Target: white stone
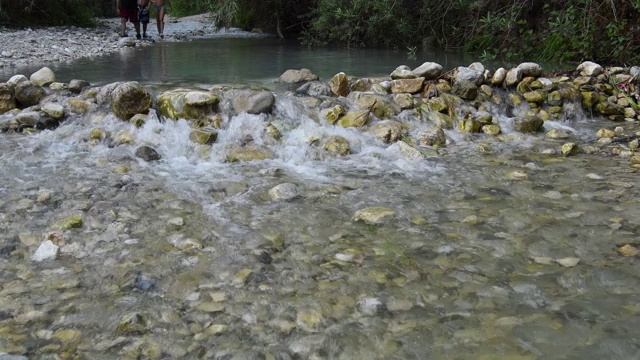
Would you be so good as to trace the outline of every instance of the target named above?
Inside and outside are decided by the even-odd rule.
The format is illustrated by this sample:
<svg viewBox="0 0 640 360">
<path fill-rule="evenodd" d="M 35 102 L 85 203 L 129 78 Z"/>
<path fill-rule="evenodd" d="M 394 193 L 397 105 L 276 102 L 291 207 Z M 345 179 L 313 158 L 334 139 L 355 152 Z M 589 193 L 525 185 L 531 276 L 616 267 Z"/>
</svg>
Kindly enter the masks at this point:
<svg viewBox="0 0 640 360">
<path fill-rule="evenodd" d="M 581 76 L 590 76 L 594 77 L 599 75 L 604 71 L 603 67 L 596 63 L 589 61 L 585 61 L 578 66 L 577 69 L 579 71 Z"/>
<path fill-rule="evenodd" d="M 10 78 L 7 82 L 7 84 L 11 85 L 15 85 L 19 83 L 24 81 L 28 81 L 28 79 L 26 76 L 19 74 L 20 75 L 15 75 Z"/>
<path fill-rule="evenodd" d="M 440 64 L 432 62 L 426 62 L 421 65 L 413 70 L 413 74 L 417 77 L 424 77 L 426 81 L 438 78 L 442 74 L 443 68 Z"/>
<path fill-rule="evenodd" d="M 45 103 L 41 108 L 42 111 L 49 116 L 54 119 L 61 119 L 64 115 L 64 108 L 62 105 L 53 103 Z"/>
<path fill-rule="evenodd" d="M 523 75 L 521 70 L 518 68 L 513 68 L 507 72 L 505 79 L 505 85 L 508 86 L 514 86 L 518 84 L 522 79 Z"/>
<path fill-rule="evenodd" d="M 56 81 L 56 78 L 54 73 L 51 69 L 47 67 L 43 67 L 31 75 L 29 80 L 35 84 L 42 86 L 46 86 Z"/>
<path fill-rule="evenodd" d="M 566 258 L 556 259 L 555 261 L 562 266 L 570 268 L 571 267 L 575 267 L 580 261 L 580 259 L 578 258 L 572 257 L 568 257 Z"/>
<path fill-rule="evenodd" d="M 498 68 L 500 69 L 497 69 L 493 76 L 491 81 L 493 85 L 498 85 L 502 84 L 505 79 L 507 73 L 506 69 L 502 68 Z"/>
<path fill-rule="evenodd" d="M 40 262 L 49 259 L 55 259 L 58 253 L 59 247 L 49 240 L 43 242 L 32 256 L 31 258 L 33 261 Z"/>
<path fill-rule="evenodd" d="M 464 81 L 468 81 L 475 84 L 477 86 L 481 85 L 484 79 L 484 68 L 482 72 L 468 67 L 458 67 L 454 79 L 454 83 Z"/>
<path fill-rule="evenodd" d="M 284 183 L 276 186 L 269 190 L 268 194 L 272 201 L 278 201 L 285 200 L 283 201 L 291 200 L 297 197 L 298 193 L 297 186 L 291 183 Z"/>
<path fill-rule="evenodd" d="M 522 63 L 516 68 L 519 68 L 524 76 L 527 77 L 537 77 L 541 75 L 543 70 L 542 66 L 536 63 L 530 62 L 524 62 L 526 63 Z"/>
</svg>

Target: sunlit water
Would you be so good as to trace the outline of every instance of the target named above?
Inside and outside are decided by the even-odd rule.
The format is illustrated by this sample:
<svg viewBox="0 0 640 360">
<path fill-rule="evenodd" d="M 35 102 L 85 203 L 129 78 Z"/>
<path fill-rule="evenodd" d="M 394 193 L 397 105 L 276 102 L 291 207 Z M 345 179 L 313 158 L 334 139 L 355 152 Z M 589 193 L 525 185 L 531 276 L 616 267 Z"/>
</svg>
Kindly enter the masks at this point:
<svg viewBox="0 0 640 360">
<path fill-rule="evenodd" d="M 501 143 L 479 134 L 466 137 L 454 130 L 446 132 L 455 143 L 424 161 L 411 161 L 365 132 L 317 123 L 317 110 L 307 109 L 299 99 L 279 95 L 272 116 L 243 114 L 227 120 L 216 144 L 208 148 L 188 142 L 189 123 L 152 119 L 139 129 L 109 116 L 99 125 L 113 135 L 125 129 L 135 134 L 135 145 L 92 144 L 88 140 L 93 125 L 91 115 L 71 117 L 57 129 L 32 135 L 0 134 L 0 150 L 0 352 L 21 353 L 36 359 L 78 353 L 87 359 L 154 358 L 274 359 L 636 359 L 640 354 L 639 273 L 636 261 L 617 255 L 618 245 L 637 242 L 639 184 L 626 159 L 587 155 L 564 157 L 539 155 L 543 149 L 560 147 L 562 141 L 510 132 L 510 119 L 499 110 L 493 115 L 507 132 Z M 255 59 L 220 72 L 202 66 L 179 73 L 175 65 L 158 69 L 153 62 L 161 61 L 162 45 L 140 50 L 132 61 L 96 60 L 113 79 L 145 80 L 153 88 L 163 82 L 204 84 L 264 79 L 251 65 L 265 61 L 261 51 L 245 49 Z M 267 119 L 284 132 L 281 141 L 265 144 L 277 155 L 274 160 L 237 164 L 225 163 L 228 147 L 249 135 L 259 143 Z M 29 258 L 61 219 L 81 213 L 82 227 L 64 232 L 58 259 L 35 264 Z M 602 123 L 582 113 L 576 119 L 546 123 L 545 129 L 568 128 L 577 142 L 589 142 Z M 308 139 L 342 135 L 351 142 L 353 154 L 343 158 L 329 157 Z M 357 209 L 379 205 L 395 210 L 395 218 L 382 226 L 368 225 L 351 220 Z M 286 182 L 297 184 L 301 196 L 291 201 L 270 201 L 268 189 Z M 217 56 L 201 56 L 191 48 L 196 42 L 170 45 L 219 69 L 225 59 L 219 46 Z M 151 144 L 163 158 L 149 164 L 134 157 L 136 147 Z M 305 66 L 302 49 L 298 65 L 275 63 L 265 79 L 287 69 Z M 401 114 L 416 133 L 429 126 Z M 93 79 L 88 66 L 80 65 L 76 78 Z M 576 267 L 564 267 L 555 260 L 580 258 Z M 491 144 L 492 153 L 477 151 L 479 143 Z M 525 172 L 527 179 L 511 180 L 513 171 Z M 180 250 L 186 240 L 203 247 Z M 248 269 L 253 272 L 246 279 L 236 275 Z M 125 323 L 134 314 L 144 321 Z M 179 61 L 172 50 L 168 62 Z M 279 52 L 273 44 L 264 51 Z M 69 329 L 79 332 L 69 339 Z"/>
</svg>

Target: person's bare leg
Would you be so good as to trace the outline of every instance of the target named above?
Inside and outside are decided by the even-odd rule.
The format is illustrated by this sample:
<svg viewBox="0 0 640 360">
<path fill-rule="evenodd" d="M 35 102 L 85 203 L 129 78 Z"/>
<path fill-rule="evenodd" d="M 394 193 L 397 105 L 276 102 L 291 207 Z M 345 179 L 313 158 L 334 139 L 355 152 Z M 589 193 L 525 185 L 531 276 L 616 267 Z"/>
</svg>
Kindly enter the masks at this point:
<svg viewBox="0 0 640 360">
<path fill-rule="evenodd" d="M 159 22 L 159 30 L 161 38 L 163 38 L 164 34 L 163 35 L 164 29 L 164 23 L 165 9 L 164 7 L 158 12 Z"/>
<path fill-rule="evenodd" d="M 121 17 L 121 31 L 120 35 L 123 36 L 126 34 L 126 26 L 127 18 Z"/>
<path fill-rule="evenodd" d="M 156 9 L 156 22 L 158 34 L 161 35 L 162 33 L 161 26 L 160 13 L 161 12 Z"/>
<path fill-rule="evenodd" d="M 140 25 L 139 20 L 138 22 L 134 22 L 134 27 L 138 38 L 140 38 L 141 34 L 140 33 Z"/>
</svg>

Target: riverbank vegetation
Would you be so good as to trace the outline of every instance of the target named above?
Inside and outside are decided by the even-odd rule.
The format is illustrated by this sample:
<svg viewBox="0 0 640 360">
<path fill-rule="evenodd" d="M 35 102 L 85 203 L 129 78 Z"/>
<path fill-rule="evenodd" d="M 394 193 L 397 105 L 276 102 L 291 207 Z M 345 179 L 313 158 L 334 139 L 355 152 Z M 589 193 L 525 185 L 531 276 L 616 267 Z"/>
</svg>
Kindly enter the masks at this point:
<svg viewBox="0 0 640 360">
<path fill-rule="evenodd" d="M 554 2 L 538 0 L 280 0 L 173 0 L 174 15 L 181 16 L 209 12 L 218 26 L 234 26 L 250 30 L 257 28 L 288 38 L 295 38 L 310 46 L 382 47 L 399 48 L 410 51 L 421 48 L 461 49 L 468 53 L 476 54 L 480 60 L 501 59 L 522 59 L 551 62 L 590 60 L 619 65 L 636 62 L 640 57 L 640 0 L 570 0 Z M 93 16 L 116 16 L 114 0 L 0 0 L 0 25 L 13 26 L 74 24 L 87 26 L 91 24 Z"/>
</svg>

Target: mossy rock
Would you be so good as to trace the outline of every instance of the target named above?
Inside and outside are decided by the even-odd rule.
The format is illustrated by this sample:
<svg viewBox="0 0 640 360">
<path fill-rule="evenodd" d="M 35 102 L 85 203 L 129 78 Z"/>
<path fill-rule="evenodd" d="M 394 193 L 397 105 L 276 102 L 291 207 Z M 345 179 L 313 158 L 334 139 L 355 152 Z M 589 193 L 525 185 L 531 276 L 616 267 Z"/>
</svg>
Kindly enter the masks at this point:
<svg viewBox="0 0 640 360">
<path fill-rule="evenodd" d="M 258 161 L 272 159 L 274 158 L 274 154 L 267 148 L 258 146 L 246 146 L 242 147 L 238 147 L 232 150 L 228 156 L 227 160 L 230 162 Z"/>
<path fill-rule="evenodd" d="M 192 129 L 190 133 L 189 138 L 192 142 L 202 145 L 210 145 L 214 143 L 217 139 L 218 134 L 217 131 L 212 130 L 208 129 Z"/>
<path fill-rule="evenodd" d="M 458 127 L 459 131 L 467 133 L 476 133 L 480 131 L 481 125 L 477 120 L 470 118 L 462 120 L 458 123 Z"/>
<path fill-rule="evenodd" d="M 350 145 L 347 139 L 341 136 L 333 136 L 328 138 L 326 142 L 324 143 L 323 148 L 328 151 L 342 156 L 345 156 L 351 153 Z"/>
<path fill-rule="evenodd" d="M 360 109 L 367 110 L 371 111 L 375 116 L 381 119 L 388 118 L 395 115 L 395 112 L 382 96 L 373 94 L 363 94 L 365 95 L 358 96 L 356 100 L 356 104 Z"/>
<path fill-rule="evenodd" d="M 67 230 L 75 228 L 80 228 L 83 224 L 83 220 L 81 215 L 73 215 L 59 221 L 57 224 L 57 228 L 61 229 L 62 230 Z"/>
<path fill-rule="evenodd" d="M 544 125 L 544 121 L 536 116 L 527 116 L 523 118 L 519 118 L 515 119 L 515 126 L 516 130 L 522 133 L 532 133 L 536 132 L 541 131 Z"/>
<path fill-rule="evenodd" d="M 382 224 L 394 218 L 396 214 L 392 209 L 385 207 L 377 206 L 372 207 L 368 207 L 357 211 L 353 216 L 353 221 L 362 221 L 369 224 Z"/>
<path fill-rule="evenodd" d="M 370 120 L 369 111 L 351 111 L 339 119 L 336 123 L 336 125 L 341 126 L 346 128 L 351 127 L 361 127 L 367 124 Z"/>
<path fill-rule="evenodd" d="M 539 104 L 543 102 L 547 99 L 547 93 L 541 90 L 535 90 L 533 91 L 527 92 L 522 95 L 527 102 Z"/>
<path fill-rule="evenodd" d="M 341 117 L 346 114 L 346 112 L 345 108 L 341 105 L 337 105 L 329 109 L 325 115 L 325 119 L 332 125 L 336 123 L 340 118 Z"/>
<path fill-rule="evenodd" d="M 206 116 L 213 112 L 219 102 L 219 97 L 210 92 L 202 91 L 196 91 L 185 89 L 175 89 L 164 92 L 160 95 L 157 100 L 160 114 L 168 118 L 176 120 L 181 118 L 188 119 L 198 119 Z"/>
</svg>

